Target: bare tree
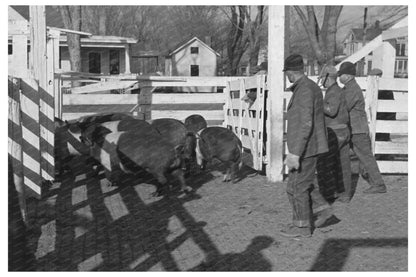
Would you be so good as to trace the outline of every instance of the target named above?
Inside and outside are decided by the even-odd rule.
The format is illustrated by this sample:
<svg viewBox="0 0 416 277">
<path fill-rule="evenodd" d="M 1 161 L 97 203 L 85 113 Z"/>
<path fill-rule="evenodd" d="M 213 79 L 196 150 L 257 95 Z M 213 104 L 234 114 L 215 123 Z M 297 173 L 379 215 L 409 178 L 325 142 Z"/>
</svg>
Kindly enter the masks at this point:
<svg viewBox="0 0 416 277">
<path fill-rule="evenodd" d="M 65 28 L 77 31 L 81 31 L 81 6 L 58 6 L 65 26 Z M 71 71 L 81 71 L 81 47 L 80 36 L 79 34 L 67 33 L 67 42 L 69 51 L 70 59 Z"/>
<path fill-rule="evenodd" d="M 265 6 L 256 6 L 256 15 L 253 21 L 251 12 L 252 11 L 250 7 L 246 7 L 246 13 L 248 37 L 249 45 L 248 49 L 249 63 L 249 67 L 253 67 L 257 66 L 262 37 L 262 29 L 264 21 L 265 15 Z"/>
<path fill-rule="evenodd" d="M 302 22 L 304 28 L 307 34 L 308 40 L 319 65 L 321 66 L 327 63 L 333 64 L 336 51 L 336 41 L 337 23 L 342 10 L 343 6 L 325 6 L 323 19 L 321 27 L 319 25 L 315 11 L 313 6 L 306 6 L 304 9 L 299 6 L 294 6 L 295 9 Z M 304 11 L 306 8 L 306 14 Z"/>
</svg>

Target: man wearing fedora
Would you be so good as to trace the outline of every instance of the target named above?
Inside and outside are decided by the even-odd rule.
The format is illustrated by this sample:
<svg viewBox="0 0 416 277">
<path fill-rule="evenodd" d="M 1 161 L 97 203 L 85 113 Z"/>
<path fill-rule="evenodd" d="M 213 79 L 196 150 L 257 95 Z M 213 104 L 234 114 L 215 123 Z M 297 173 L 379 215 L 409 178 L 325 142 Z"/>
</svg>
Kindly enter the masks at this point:
<svg viewBox="0 0 416 277">
<path fill-rule="evenodd" d="M 341 83 L 344 84 L 343 93 L 345 97 L 350 119 L 351 135 L 351 145 L 354 152 L 367 173 L 370 186 L 368 189 L 364 190 L 364 193 L 386 193 L 386 187 L 374 156 L 371 149 L 371 143 L 367 118 L 365 110 L 365 103 L 362 90 L 355 80 L 356 70 L 355 66 L 350 62 L 345 62 L 341 64 L 338 74 Z"/>
<path fill-rule="evenodd" d="M 337 70 L 334 66 L 326 65 L 322 70 L 319 79 L 320 84 L 326 89 L 324 100 L 324 104 L 325 124 L 327 128 L 328 138 L 328 143 L 329 151 L 318 158 L 317 164 L 318 180 L 321 192 L 330 198 L 337 198 L 338 201 L 345 202 L 349 202 L 351 197 L 351 177 L 350 148 L 349 143 L 350 139 L 349 120 L 349 115 L 346 105 L 346 101 L 341 89 L 338 85 L 337 80 Z"/>
<path fill-rule="evenodd" d="M 293 93 L 287 108 L 287 142 L 288 152 L 284 163 L 288 166 L 289 172 L 287 187 L 287 192 L 289 200 L 293 213 L 293 218 L 292 223 L 284 227 L 280 232 L 281 235 L 288 237 L 310 237 L 312 226 L 312 210 L 317 213 L 318 218 L 315 223 L 315 227 L 321 227 L 332 215 L 332 209 L 322 196 L 316 183 L 315 171 L 316 171 L 317 156 L 328 151 L 328 147 L 326 134 L 326 130 L 324 122 L 323 99 L 322 93 L 318 85 L 304 75 L 304 65 L 302 56 L 295 54 L 288 56 L 285 61 L 283 70 L 292 84 L 291 89 Z"/>
</svg>

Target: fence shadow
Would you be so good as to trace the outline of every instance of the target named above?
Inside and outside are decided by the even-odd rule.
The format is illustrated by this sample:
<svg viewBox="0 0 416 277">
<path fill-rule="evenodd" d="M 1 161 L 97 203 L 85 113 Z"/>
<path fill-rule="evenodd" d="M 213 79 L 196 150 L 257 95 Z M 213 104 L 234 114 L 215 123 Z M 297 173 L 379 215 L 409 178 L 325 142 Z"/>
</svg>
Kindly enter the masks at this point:
<svg viewBox="0 0 416 277">
<path fill-rule="evenodd" d="M 183 245 L 192 241 L 203 255 L 195 263 L 200 265 L 190 269 L 194 271 L 215 270 L 227 271 L 232 270 L 255 270 L 264 271 L 271 270 L 271 264 L 261 255 L 260 250 L 269 247 L 273 240 L 269 237 L 254 237 L 245 250 L 239 253 L 222 254 L 203 228 L 208 223 L 195 219 L 183 205 L 200 197 L 197 193 L 184 195 L 175 190 L 168 197 L 151 197 L 152 186 L 139 184 L 137 179 L 131 179 L 118 188 L 104 189 L 98 178 L 90 176 L 83 165 L 75 166 L 74 175 L 68 174 L 64 177 L 59 189 L 53 188 L 47 198 L 57 198 L 54 206 L 44 201 L 43 209 L 50 210 L 43 213 L 48 219 L 37 218 L 39 222 L 55 222 L 55 238 L 48 252 L 41 255 L 37 261 L 37 270 L 44 271 L 147 271 L 152 270 L 175 271 L 187 270 L 190 268 L 182 268 L 178 260 L 178 249 Z M 204 174 L 191 177 L 191 186 L 198 188 L 211 179 L 212 175 Z M 74 202 L 74 189 L 84 189 L 88 198 Z M 180 223 L 181 232 L 173 234 L 170 227 L 173 219 Z M 35 240 L 40 242 L 40 230 L 37 230 Z M 86 174 L 80 182 L 76 176 Z M 141 182 L 149 183 L 147 179 Z M 254 261 L 254 265 L 248 265 Z"/>
<path fill-rule="evenodd" d="M 384 238 L 382 239 L 327 239 L 321 248 L 319 253 L 309 271 L 342 271 L 345 264 L 350 254 L 351 249 L 355 248 L 386 247 L 408 247 L 408 238 Z"/>
</svg>

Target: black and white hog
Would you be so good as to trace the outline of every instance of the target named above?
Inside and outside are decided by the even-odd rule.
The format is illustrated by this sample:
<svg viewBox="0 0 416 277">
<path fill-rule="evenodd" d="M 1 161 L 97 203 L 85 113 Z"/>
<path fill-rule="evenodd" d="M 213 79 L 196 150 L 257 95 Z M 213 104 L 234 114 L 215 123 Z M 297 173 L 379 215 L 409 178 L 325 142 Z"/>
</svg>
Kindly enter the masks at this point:
<svg viewBox="0 0 416 277">
<path fill-rule="evenodd" d="M 181 168 L 183 145 L 175 146 L 159 134 L 152 131 L 148 132 L 144 132 L 139 130 L 134 130 L 123 132 L 111 132 L 106 128 L 98 125 L 92 136 L 88 138 L 83 135 L 83 139 L 91 143 L 91 148 L 90 155 L 99 162 L 101 163 L 105 170 L 105 174 L 111 185 L 119 183 L 121 170 L 126 173 L 135 173 L 144 170 L 153 175 L 159 182 L 155 195 L 161 195 L 163 190 L 167 188 L 168 178 L 169 173 L 179 180 L 182 191 L 189 192 L 193 190 L 186 185 L 183 172 Z"/>
<path fill-rule="evenodd" d="M 227 169 L 223 181 L 226 182 L 231 181 L 236 182 L 236 176 L 238 169 L 241 169 L 242 163 L 242 144 L 239 138 L 230 130 L 226 128 L 213 126 L 214 127 L 208 127 L 199 131 L 196 135 L 196 144 L 195 148 L 197 164 L 202 168 L 206 168 L 206 163 L 215 158 L 226 164 Z"/>
<path fill-rule="evenodd" d="M 70 160 L 75 156 L 89 156 L 89 149 L 80 139 L 82 131 L 83 131 L 93 124 L 134 119 L 131 115 L 123 113 L 99 113 L 101 114 L 96 114 L 79 118 L 78 120 L 64 121 L 58 118 L 55 118 L 55 155 L 56 159 L 55 161 L 56 165 L 55 165 L 58 176 L 63 174 L 69 167 L 68 165 Z M 121 126 L 122 129 L 126 129 L 130 123 L 126 122 Z M 143 125 L 150 125 L 148 123 L 143 121 Z"/>
</svg>

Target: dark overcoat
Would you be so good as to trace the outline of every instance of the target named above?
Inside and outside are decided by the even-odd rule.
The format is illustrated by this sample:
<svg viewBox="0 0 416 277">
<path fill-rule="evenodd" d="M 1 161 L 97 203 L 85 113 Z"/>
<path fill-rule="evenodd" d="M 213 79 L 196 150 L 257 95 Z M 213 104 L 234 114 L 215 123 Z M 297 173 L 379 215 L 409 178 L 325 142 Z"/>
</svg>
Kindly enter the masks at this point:
<svg viewBox="0 0 416 277">
<path fill-rule="evenodd" d="M 287 108 L 287 139 L 288 151 L 292 154 L 305 158 L 311 157 L 328 151 L 327 135 L 324 120 L 323 98 L 321 90 L 317 84 L 305 76 L 297 80 L 291 87 L 293 94 Z"/>
</svg>

